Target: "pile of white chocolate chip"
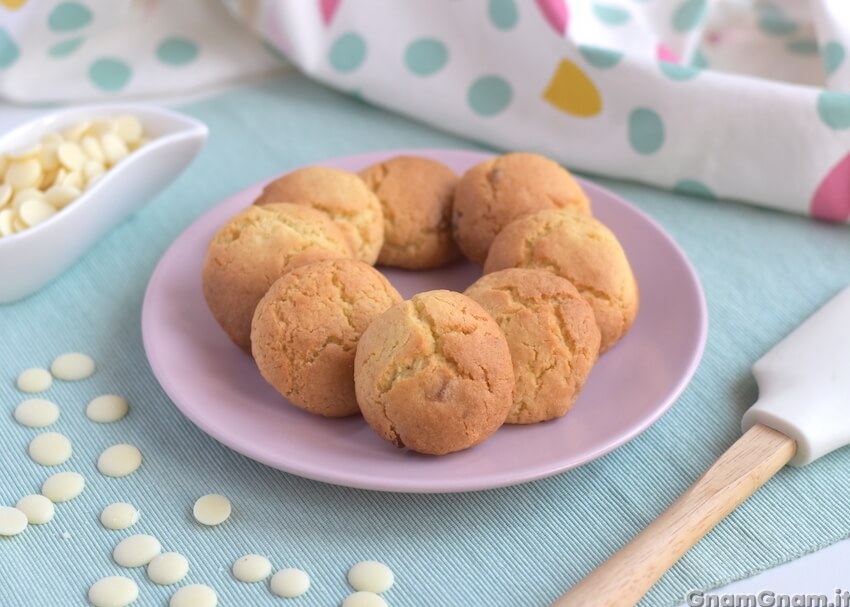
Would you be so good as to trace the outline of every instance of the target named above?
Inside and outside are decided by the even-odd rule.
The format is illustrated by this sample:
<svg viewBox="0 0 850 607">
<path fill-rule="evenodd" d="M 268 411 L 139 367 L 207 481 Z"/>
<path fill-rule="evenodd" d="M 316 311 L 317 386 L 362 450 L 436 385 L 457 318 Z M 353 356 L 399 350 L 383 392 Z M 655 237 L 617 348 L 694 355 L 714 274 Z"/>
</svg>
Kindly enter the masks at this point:
<svg viewBox="0 0 850 607">
<path fill-rule="evenodd" d="M 43 137 L 40 142 L 16 151 L 0 155 L 0 238 L 12 235 L 45 221 L 72 202 L 84 191 L 90 188 L 109 170 L 131 153 L 149 141 L 138 118 L 130 114 L 81 122 L 61 132 L 51 133 Z"/>
</svg>

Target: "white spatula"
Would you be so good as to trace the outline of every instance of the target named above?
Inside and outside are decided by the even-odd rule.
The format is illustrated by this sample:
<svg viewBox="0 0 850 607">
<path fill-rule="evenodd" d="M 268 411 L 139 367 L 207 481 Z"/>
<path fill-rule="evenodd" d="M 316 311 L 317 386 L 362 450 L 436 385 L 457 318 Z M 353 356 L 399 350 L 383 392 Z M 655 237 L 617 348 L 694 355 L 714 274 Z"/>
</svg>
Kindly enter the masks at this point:
<svg viewBox="0 0 850 607">
<path fill-rule="evenodd" d="M 662 577 L 667 570 L 719 522 L 787 464 L 803 466 L 840 447 L 850 444 L 850 291 L 849 287 L 834 298 L 758 361 L 752 369 L 759 387 L 759 400 L 744 415 L 742 424 L 744 435 L 687 491 L 641 533 L 555 603 L 552 607 L 632 607 Z"/>
</svg>

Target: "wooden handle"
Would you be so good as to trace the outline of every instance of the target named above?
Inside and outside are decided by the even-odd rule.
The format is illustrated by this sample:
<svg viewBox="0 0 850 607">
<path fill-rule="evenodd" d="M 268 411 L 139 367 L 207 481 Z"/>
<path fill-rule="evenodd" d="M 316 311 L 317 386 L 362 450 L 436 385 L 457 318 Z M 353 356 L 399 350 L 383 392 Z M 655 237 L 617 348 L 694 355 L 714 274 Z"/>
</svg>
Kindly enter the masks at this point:
<svg viewBox="0 0 850 607">
<path fill-rule="evenodd" d="M 794 457 L 797 443 L 785 435 L 765 426 L 756 424 L 745 434 L 693 485 L 661 515 L 630 542 L 567 593 L 554 603 L 552 607 L 633 607 L 664 574 L 678 560 L 719 522 L 744 501 Z"/>
</svg>

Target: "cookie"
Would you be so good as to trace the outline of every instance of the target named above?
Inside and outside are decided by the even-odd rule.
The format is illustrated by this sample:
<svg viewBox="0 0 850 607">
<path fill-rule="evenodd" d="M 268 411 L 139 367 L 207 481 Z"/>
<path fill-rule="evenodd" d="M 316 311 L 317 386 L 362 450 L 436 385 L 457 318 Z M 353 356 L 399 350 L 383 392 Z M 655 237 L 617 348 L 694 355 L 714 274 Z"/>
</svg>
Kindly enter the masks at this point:
<svg viewBox="0 0 850 607">
<path fill-rule="evenodd" d="M 381 249 L 384 237 L 384 221 L 380 203 L 376 196 L 356 174 L 333 168 L 314 166 L 295 170 L 269 183 L 254 204 L 261 205 L 285 202 L 314 208 L 325 213 L 339 226 L 349 243 L 355 259 L 374 265 Z"/>
<path fill-rule="evenodd" d="M 380 436 L 396 445 L 427 454 L 446 454 L 476 445 L 491 435 L 502 425 L 512 406 L 514 386 L 513 372 L 507 341 L 495 321 L 479 304 L 459 293 L 438 290 L 420 293 L 410 300 L 395 305 L 372 322 L 360 338 L 355 358 L 355 386 L 358 403 L 365 419 Z"/>
<path fill-rule="evenodd" d="M 579 185 L 568 171 L 553 161 L 539 155 L 528 153 L 511 153 L 482 162 L 465 173 L 458 183 L 455 193 L 452 222 L 455 240 L 465 256 L 477 264 L 483 264 L 493 239 L 509 223 L 522 215 L 544 209 L 567 208 L 585 214 L 590 214 L 590 202 Z"/>
<path fill-rule="evenodd" d="M 517 220 L 505 227 L 493 242 L 484 267 L 485 274 L 512 267 L 545 269 L 571 281 L 592 307 L 601 333 L 600 352 L 604 352 L 614 345 L 630 328 L 638 312 L 639 302 L 638 287 L 628 260 L 618 240 L 606 226 L 592 217 L 565 210 L 544 210 Z"/>
<path fill-rule="evenodd" d="M 274 283 L 257 306 L 254 314 L 251 337 L 252 353 L 262 375 L 275 389 L 292 403 L 309 412 L 327 417 L 338 417 L 359 413 L 354 386 L 354 361 L 357 342 L 370 322 L 402 299 L 386 278 L 366 263 L 351 259 L 333 259 L 302 265 L 286 273 Z"/>
<path fill-rule="evenodd" d="M 600 332 L 589 304 L 569 281 L 548 271 L 536 269 L 511 268 L 484 275 L 464 292 L 492 315 L 504 333 L 510 350 L 516 384 L 515 401 L 505 423 L 530 424 L 561 417 L 571 409 L 598 357 L 600 341 Z"/>
<path fill-rule="evenodd" d="M 328 258 L 351 257 L 351 251 L 343 234 L 334 222 L 321 212 L 310 208 L 291 204 L 271 204 L 264 206 L 252 206 L 227 222 L 214 237 L 209 246 L 202 274 L 202 290 L 208 306 L 216 320 L 233 341 L 243 349 L 250 351 L 251 321 L 257 304 L 275 280 L 291 269 L 303 264 Z"/>
<path fill-rule="evenodd" d="M 384 221 L 384 242 L 378 258 L 379 264 L 407 269 L 429 269 L 443 266 L 457 258 L 459 254 L 451 233 L 451 217 L 453 196 L 458 177 L 451 169 L 436 161 L 422 157 L 400 156 L 372 166 L 359 173 L 367 185 L 376 195 L 382 206 Z"/>
</svg>

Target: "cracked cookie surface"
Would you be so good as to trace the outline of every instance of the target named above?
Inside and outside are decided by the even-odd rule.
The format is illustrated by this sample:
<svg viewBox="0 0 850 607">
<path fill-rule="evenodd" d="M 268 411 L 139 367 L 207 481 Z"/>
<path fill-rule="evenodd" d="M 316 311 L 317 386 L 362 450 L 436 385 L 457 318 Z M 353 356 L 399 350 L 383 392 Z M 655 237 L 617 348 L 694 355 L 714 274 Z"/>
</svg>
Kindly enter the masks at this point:
<svg viewBox="0 0 850 607">
<path fill-rule="evenodd" d="M 438 290 L 418 294 L 410 300 L 394 305 L 369 325 L 358 343 L 355 361 L 355 386 L 358 402 L 365 419 L 376 432 L 386 440 L 422 453 L 439 455 L 461 450 L 476 445 L 494 433 L 504 422 L 513 402 L 514 378 L 507 341 L 495 321 L 478 303 L 460 293 Z"/>
<path fill-rule="evenodd" d="M 511 153 L 482 162 L 465 173 L 456 187 L 453 208 L 452 225 L 455 240 L 466 257 L 479 264 L 483 264 L 493 240 L 504 227 L 522 215 L 545 209 L 566 208 L 590 215 L 590 200 L 569 172 L 555 162 L 542 156 L 529 153 Z"/>
<path fill-rule="evenodd" d="M 567 279 L 574 285 L 591 306 L 601 333 L 600 353 L 607 351 L 630 329 L 639 309 L 638 287 L 628 260 L 618 240 L 606 226 L 592 217 L 565 210 L 544 210 L 518 219 L 505 227 L 493 242 L 484 267 L 485 274 L 512 267 L 544 269 Z"/>
<path fill-rule="evenodd" d="M 354 360 L 357 343 L 369 323 L 403 298 L 386 278 L 368 264 L 353 259 L 336 259 L 317 262 L 295 268 L 275 282 L 257 306 L 252 325 L 252 353 L 263 377 L 281 394 L 292 403 L 309 412 L 328 417 L 338 417 L 359 413 L 354 386 Z"/>
<path fill-rule="evenodd" d="M 591 307 L 569 280 L 544 270 L 512 268 L 485 275 L 468 288 L 465 294 L 477 302 L 492 315 L 504 333 L 510 350 L 516 384 L 514 403 L 505 423 L 527 424 L 545 421 L 563 416 L 571 409 L 598 357 L 600 333 Z"/>
<path fill-rule="evenodd" d="M 441 163 L 427 158 L 406 156 L 399 156 L 366 168 L 360 175 L 371 190 L 375 193 L 381 204 L 384 218 L 384 242 L 378 260 L 378 264 L 409 269 L 427 269 L 440 267 L 456 259 L 459 253 L 451 232 L 451 217 L 454 192 L 458 177 L 451 169 Z"/>
<path fill-rule="evenodd" d="M 324 214 L 311 208 L 289 204 L 271 204 L 262 207 L 252 206 L 228 221 L 213 238 L 208 249 L 202 274 L 202 290 L 208 306 L 216 320 L 234 342 L 246 351 L 250 351 L 251 321 L 257 304 L 275 280 L 294 267 L 322 259 L 350 257 L 352 252 L 339 228 Z"/>
<path fill-rule="evenodd" d="M 358 175 L 343 170 L 317 166 L 311 166 L 295 170 L 269 183 L 254 204 L 261 205 L 283 202 L 306 206 L 324 212 L 338 225 L 348 241 L 355 259 L 374 265 L 381 250 L 384 238 L 384 222 L 380 201 Z"/>
</svg>

